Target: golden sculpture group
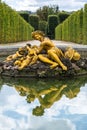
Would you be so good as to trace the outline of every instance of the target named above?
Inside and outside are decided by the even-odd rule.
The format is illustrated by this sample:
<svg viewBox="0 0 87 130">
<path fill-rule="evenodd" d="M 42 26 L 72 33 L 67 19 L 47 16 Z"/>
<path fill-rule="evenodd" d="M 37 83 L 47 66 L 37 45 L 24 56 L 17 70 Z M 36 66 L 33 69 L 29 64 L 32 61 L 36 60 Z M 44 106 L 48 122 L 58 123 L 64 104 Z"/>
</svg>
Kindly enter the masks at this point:
<svg viewBox="0 0 87 130">
<path fill-rule="evenodd" d="M 19 70 L 21 70 L 26 67 L 26 66 L 31 65 L 37 62 L 37 60 L 39 60 L 45 63 L 46 63 L 50 64 L 50 68 L 52 69 L 58 66 L 62 67 L 63 70 L 67 71 L 67 66 L 64 65 L 61 60 L 62 56 L 63 58 L 67 58 L 71 60 L 78 60 L 80 59 L 80 55 L 77 51 L 70 47 L 69 46 L 65 52 L 62 52 L 62 50 L 56 47 L 54 44 L 49 38 L 45 37 L 44 33 L 40 31 L 35 31 L 33 32 L 32 33 L 32 38 L 36 39 L 34 40 L 39 40 L 40 42 L 40 46 L 35 45 L 31 46 L 32 45 L 28 44 L 24 47 L 19 48 L 19 49 L 15 54 L 11 55 L 6 58 L 6 62 L 8 62 L 15 59 L 14 64 Z M 45 50 L 45 53 L 42 53 L 43 50 Z"/>
</svg>

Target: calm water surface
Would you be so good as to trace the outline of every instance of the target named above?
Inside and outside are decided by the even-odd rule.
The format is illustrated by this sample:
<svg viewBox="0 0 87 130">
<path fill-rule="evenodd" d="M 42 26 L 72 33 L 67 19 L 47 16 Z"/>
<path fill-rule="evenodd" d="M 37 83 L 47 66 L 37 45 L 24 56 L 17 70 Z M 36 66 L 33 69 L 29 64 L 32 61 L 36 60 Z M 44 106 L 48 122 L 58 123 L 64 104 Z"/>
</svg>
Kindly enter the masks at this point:
<svg viewBox="0 0 87 130">
<path fill-rule="evenodd" d="M 51 79 L 18 79 L 10 78 L 2 77 L 4 78 L 0 78 L 0 130 L 87 130 L 87 77 L 82 77 L 66 80 L 68 79 L 63 80 Z"/>
</svg>

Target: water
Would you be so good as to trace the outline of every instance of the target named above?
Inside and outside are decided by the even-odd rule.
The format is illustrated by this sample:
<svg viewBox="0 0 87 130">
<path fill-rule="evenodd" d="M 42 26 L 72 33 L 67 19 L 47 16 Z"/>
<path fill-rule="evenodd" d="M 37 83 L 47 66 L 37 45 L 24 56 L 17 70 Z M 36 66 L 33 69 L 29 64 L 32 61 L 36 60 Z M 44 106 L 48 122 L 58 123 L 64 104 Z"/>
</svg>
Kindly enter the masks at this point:
<svg viewBox="0 0 87 130">
<path fill-rule="evenodd" d="M 62 80 L 52 79 L 20 79 L 10 78 L 2 77 L 4 78 L 0 78 L 0 130 L 87 130 L 87 81 L 87 77 L 81 77 L 67 80 L 67 79 Z"/>
</svg>

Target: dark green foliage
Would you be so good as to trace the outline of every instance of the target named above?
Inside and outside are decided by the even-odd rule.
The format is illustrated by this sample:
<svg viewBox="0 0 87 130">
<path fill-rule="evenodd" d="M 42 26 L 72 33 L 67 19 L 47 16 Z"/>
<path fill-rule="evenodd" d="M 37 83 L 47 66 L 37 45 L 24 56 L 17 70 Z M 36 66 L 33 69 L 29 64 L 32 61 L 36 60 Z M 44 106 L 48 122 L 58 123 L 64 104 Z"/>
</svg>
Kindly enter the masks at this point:
<svg viewBox="0 0 87 130">
<path fill-rule="evenodd" d="M 50 34 L 50 38 L 53 39 L 55 38 L 55 29 L 58 24 L 58 16 L 56 15 L 49 15 L 48 18 L 48 33 Z"/>
<path fill-rule="evenodd" d="M 38 15 L 30 15 L 29 18 L 29 22 L 31 25 L 32 26 L 33 26 L 35 30 L 38 30 L 39 24 L 39 19 Z"/>
<path fill-rule="evenodd" d="M 24 19 L 25 21 L 29 22 L 29 14 L 27 13 L 20 13 L 20 14 Z"/>
<path fill-rule="evenodd" d="M 36 11 L 38 12 L 36 12 L 42 22 L 43 20 L 47 21 L 48 15 L 48 6 L 43 6 L 43 8 L 40 8 Z"/>
<path fill-rule="evenodd" d="M 8 43 L 12 42 L 23 41 L 31 39 L 31 32 L 33 31 L 33 27 L 26 22 L 16 11 L 12 10 L 9 6 L 4 3 L 1 3 L 0 6 L 0 43 Z"/>
<path fill-rule="evenodd" d="M 83 44 L 87 44 L 87 4 L 85 4 L 83 14 Z"/>
<path fill-rule="evenodd" d="M 48 25 L 46 21 L 39 21 L 39 30 L 43 31 L 47 36 L 47 29 Z"/>
<path fill-rule="evenodd" d="M 48 20 L 48 16 L 51 15 L 55 15 L 53 14 L 57 15 L 59 11 L 59 6 L 57 5 L 52 5 L 48 6 L 44 6 L 39 8 L 36 12 L 36 13 L 39 17 L 41 21 L 43 20 L 47 21 Z"/>
<path fill-rule="evenodd" d="M 68 18 L 68 17 L 70 14 L 66 12 L 62 11 L 64 12 L 60 12 L 58 13 L 59 19 L 60 24 L 61 23 L 67 18 Z"/>
</svg>

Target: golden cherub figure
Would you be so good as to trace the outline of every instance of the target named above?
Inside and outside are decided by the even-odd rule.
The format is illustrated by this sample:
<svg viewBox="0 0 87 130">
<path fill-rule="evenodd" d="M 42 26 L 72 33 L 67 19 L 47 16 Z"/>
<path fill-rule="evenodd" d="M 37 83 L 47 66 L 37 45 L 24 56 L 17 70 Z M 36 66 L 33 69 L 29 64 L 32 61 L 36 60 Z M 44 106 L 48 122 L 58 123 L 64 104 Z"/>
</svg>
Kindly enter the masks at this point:
<svg viewBox="0 0 87 130">
<path fill-rule="evenodd" d="M 81 56 L 80 55 L 78 52 L 71 47 L 68 47 L 64 55 L 65 55 L 65 57 L 71 60 L 79 60 Z"/>
</svg>

